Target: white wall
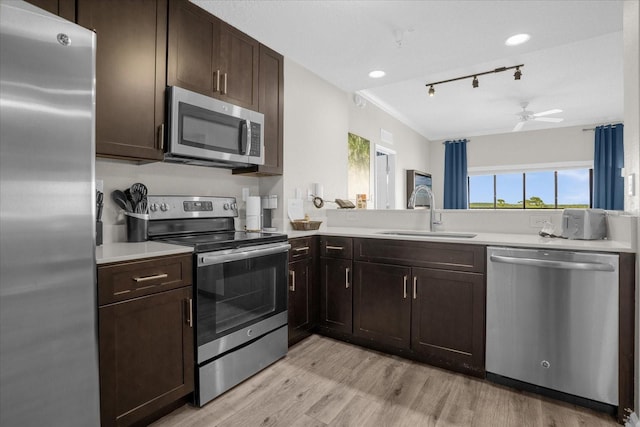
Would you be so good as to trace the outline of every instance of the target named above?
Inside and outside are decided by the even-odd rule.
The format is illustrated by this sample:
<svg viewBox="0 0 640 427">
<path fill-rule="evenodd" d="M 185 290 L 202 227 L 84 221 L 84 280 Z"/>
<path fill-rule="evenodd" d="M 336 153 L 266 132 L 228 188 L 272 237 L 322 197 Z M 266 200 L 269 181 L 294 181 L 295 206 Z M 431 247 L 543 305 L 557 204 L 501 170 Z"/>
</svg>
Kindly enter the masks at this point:
<svg viewBox="0 0 640 427">
<path fill-rule="evenodd" d="M 519 132 L 471 137 L 467 147 L 468 169 L 477 168 L 504 167 L 520 165 L 579 162 L 593 162 L 593 152 L 594 136 L 593 131 L 583 131 L 582 128 L 590 128 L 594 126 L 576 126 L 560 128 Z M 436 198 L 436 207 L 442 208 L 444 180 L 444 150 L 443 140 L 430 142 L 430 169 L 432 174 L 434 191 Z"/>
<path fill-rule="evenodd" d="M 413 169 L 429 172 L 429 141 L 424 137 L 402 123 L 371 103 L 362 108 L 357 107 L 351 94 L 347 94 L 347 103 L 349 107 L 349 132 L 356 134 L 369 140 L 372 146 L 372 150 L 375 149 L 375 144 L 388 148 L 396 152 L 395 209 L 403 209 L 406 205 L 406 170 Z M 393 134 L 393 144 L 381 141 L 381 128 Z M 373 185 L 370 190 L 371 195 L 374 191 Z"/>
<path fill-rule="evenodd" d="M 396 151 L 396 201 L 398 208 L 404 204 L 405 169 L 428 169 L 429 146 L 426 139 L 370 103 L 364 108 L 355 107 L 351 95 L 339 89 L 292 61 L 285 59 L 284 75 L 284 144 L 283 211 L 279 213 L 283 222 L 289 227 L 286 215 L 286 200 L 294 197 L 296 188 L 305 196 L 312 183 L 323 184 L 325 200 L 348 197 L 347 191 L 348 155 L 347 134 L 351 132 L 370 140 L 372 144 L 380 143 L 380 127 L 394 134 L 394 145 L 384 145 Z M 316 209 L 308 200 L 305 204 L 305 211 L 311 218 L 326 221 L 326 209 L 332 209 L 336 206 L 328 202 L 324 209 Z"/>
<path fill-rule="evenodd" d="M 635 195 L 625 195 L 625 210 L 636 215 L 640 215 L 640 3 L 636 0 L 626 0 L 624 4 L 623 32 L 624 48 L 624 104 L 625 128 L 624 133 L 625 155 L 625 174 L 635 174 Z M 640 264 L 639 257 L 637 253 L 636 258 L 636 333 L 635 352 L 636 358 L 635 399 L 635 412 L 640 414 Z M 636 239 L 640 248 L 640 217 L 638 221 L 639 231 Z"/>
</svg>

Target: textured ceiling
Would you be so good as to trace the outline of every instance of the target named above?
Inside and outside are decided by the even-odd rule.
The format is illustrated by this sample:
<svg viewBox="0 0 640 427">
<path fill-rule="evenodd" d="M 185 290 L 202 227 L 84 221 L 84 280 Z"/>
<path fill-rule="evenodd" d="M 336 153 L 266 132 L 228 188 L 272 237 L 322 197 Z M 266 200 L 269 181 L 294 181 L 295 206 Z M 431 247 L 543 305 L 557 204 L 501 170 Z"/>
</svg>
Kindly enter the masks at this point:
<svg viewBox="0 0 640 427">
<path fill-rule="evenodd" d="M 559 126 L 586 125 L 623 120 L 623 91 L 622 0 L 576 0 L 536 1 L 523 0 L 375 1 L 254 1 L 210 1 L 194 0 L 197 4 L 347 92 L 358 92 L 431 140 L 510 132 L 517 122 L 521 102 L 529 102 L 528 110 L 538 112 L 558 108 L 564 112 L 548 117 L 564 117 L 561 123 L 527 122 L 523 130 L 533 130 Z M 437 85 L 435 97 L 428 97 L 425 83 L 461 76 L 524 63 L 522 80 L 514 81 L 512 71 L 479 77 L 479 88 L 472 89 L 470 80 Z M 507 37 L 520 32 L 530 33 L 532 39 L 522 46 L 508 47 L 503 44 Z M 368 71 L 381 68 L 388 74 L 377 81 L 368 77 Z"/>
</svg>

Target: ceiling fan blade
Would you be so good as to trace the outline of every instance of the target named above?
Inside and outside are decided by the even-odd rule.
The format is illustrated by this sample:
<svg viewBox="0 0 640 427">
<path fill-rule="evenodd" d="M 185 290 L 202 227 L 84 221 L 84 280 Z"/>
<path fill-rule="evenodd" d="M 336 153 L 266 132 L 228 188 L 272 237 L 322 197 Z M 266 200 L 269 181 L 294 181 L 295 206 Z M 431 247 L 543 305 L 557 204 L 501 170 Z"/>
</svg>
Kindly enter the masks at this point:
<svg viewBox="0 0 640 427">
<path fill-rule="evenodd" d="M 559 109 L 553 109 L 549 110 L 533 114 L 534 117 L 538 117 L 547 115 L 559 113 L 563 112 L 563 110 Z"/>
<path fill-rule="evenodd" d="M 539 117 L 535 117 L 532 119 L 536 121 L 549 122 L 558 123 L 563 121 L 565 119 L 561 118 L 553 118 Z"/>
<path fill-rule="evenodd" d="M 523 127 L 525 123 L 525 121 L 521 121 L 517 123 L 512 131 L 515 132 L 520 131 Z"/>
</svg>

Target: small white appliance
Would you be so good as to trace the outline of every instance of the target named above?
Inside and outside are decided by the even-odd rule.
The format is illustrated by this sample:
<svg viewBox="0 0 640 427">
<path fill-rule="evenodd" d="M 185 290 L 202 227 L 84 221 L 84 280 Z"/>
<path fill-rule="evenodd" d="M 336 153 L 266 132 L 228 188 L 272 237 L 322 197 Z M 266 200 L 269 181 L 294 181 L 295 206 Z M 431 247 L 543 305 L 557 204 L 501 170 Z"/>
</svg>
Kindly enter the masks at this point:
<svg viewBox="0 0 640 427">
<path fill-rule="evenodd" d="M 566 209 L 563 211 L 562 224 L 562 237 L 575 240 L 597 240 L 606 238 L 606 215 L 604 210 L 600 209 Z"/>
</svg>

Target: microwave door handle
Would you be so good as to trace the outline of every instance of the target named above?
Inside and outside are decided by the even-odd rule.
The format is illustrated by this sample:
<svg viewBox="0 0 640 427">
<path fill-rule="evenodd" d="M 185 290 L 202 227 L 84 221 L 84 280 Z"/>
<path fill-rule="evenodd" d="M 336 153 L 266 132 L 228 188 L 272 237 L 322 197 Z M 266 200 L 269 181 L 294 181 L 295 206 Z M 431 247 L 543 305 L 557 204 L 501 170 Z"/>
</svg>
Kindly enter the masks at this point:
<svg viewBox="0 0 640 427">
<path fill-rule="evenodd" d="M 251 122 L 248 120 L 245 121 L 246 131 L 246 141 L 245 146 L 246 144 L 246 149 L 244 153 L 245 155 L 249 155 L 251 151 L 252 132 L 251 131 Z"/>
<path fill-rule="evenodd" d="M 241 124 L 240 131 L 241 129 L 240 142 L 240 154 L 244 155 L 248 155 L 250 151 L 251 147 L 251 128 L 249 120 L 244 120 Z"/>
</svg>

